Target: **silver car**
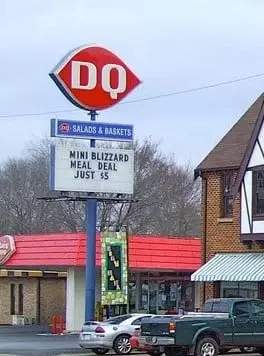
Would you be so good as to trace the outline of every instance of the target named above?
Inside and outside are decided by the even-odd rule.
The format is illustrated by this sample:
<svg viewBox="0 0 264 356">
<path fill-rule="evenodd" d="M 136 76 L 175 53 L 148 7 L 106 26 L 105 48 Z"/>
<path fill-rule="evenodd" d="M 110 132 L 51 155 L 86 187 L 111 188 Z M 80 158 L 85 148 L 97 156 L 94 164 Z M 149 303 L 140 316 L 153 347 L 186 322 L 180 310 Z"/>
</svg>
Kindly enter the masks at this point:
<svg viewBox="0 0 264 356">
<path fill-rule="evenodd" d="M 150 317 L 153 315 L 147 314 L 125 314 L 127 315 L 122 315 L 108 319 L 102 322 L 98 322 L 94 321 L 86 322 L 83 327 L 79 337 L 79 344 L 82 348 L 90 349 L 95 353 L 99 355 L 103 355 L 107 353 L 111 348 L 118 354 L 129 354 L 131 351 L 131 346 L 129 340 L 133 334 L 135 330 L 139 327 L 142 319 L 146 317 Z"/>
</svg>

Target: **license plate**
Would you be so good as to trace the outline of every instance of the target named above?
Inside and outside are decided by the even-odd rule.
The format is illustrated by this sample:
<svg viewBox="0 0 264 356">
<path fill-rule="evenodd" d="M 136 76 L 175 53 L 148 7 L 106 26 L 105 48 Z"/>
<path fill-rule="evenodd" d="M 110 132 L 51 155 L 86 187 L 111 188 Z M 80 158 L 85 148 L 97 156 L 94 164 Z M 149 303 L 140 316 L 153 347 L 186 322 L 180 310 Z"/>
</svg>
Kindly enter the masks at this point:
<svg viewBox="0 0 264 356">
<path fill-rule="evenodd" d="M 91 335 L 84 335 L 84 340 L 90 340 L 91 339 Z"/>
</svg>

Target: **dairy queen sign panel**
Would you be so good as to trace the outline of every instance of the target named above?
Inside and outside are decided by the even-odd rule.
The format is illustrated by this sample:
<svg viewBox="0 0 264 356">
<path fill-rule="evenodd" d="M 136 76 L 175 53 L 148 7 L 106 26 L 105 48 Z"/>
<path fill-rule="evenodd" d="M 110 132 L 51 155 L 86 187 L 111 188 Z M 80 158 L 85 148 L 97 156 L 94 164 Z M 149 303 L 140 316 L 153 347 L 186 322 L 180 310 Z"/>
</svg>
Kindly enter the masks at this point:
<svg viewBox="0 0 264 356">
<path fill-rule="evenodd" d="M 14 238 L 12 236 L 8 235 L 3 235 L 5 236 L 0 236 L 0 265 L 2 265 L 6 263 L 15 252 L 16 251 Z"/>
<path fill-rule="evenodd" d="M 133 194 L 134 176 L 134 151 L 126 149 L 91 148 L 86 144 L 82 144 L 73 140 L 59 140 L 52 145 L 51 150 L 50 189 L 58 191 L 93 192 L 108 193 Z"/>
<path fill-rule="evenodd" d="M 57 65 L 50 74 L 51 77 L 65 96 L 76 106 L 85 110 L 100 110 L 108 108 L 116 104 L 126 96 L 141 83 L 141 82 L 122 60 L 109 50 L 98 46 L 91 46 L 87 45 L 76 49 L 67 54 Z"/>
</svg>

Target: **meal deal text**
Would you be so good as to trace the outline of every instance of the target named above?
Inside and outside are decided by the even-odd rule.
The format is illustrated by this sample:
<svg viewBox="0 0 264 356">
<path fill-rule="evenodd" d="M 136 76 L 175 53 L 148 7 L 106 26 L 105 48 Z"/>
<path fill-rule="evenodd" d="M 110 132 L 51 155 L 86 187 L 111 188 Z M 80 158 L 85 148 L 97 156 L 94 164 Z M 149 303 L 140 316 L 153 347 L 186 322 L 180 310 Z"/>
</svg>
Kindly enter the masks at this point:
<svg viewBox="0 0 264 356">
<path fill-rule="evenodd" d="M 63 142 L 66 140 L 61 140 L 51 145 L 50 189 L 58 191 L 92 192 L 107 193 L 133 194 L 134 168 L 134 150 L 98 148 L 91 148 L 86 145 L 73 142 Z"/>
</svg>

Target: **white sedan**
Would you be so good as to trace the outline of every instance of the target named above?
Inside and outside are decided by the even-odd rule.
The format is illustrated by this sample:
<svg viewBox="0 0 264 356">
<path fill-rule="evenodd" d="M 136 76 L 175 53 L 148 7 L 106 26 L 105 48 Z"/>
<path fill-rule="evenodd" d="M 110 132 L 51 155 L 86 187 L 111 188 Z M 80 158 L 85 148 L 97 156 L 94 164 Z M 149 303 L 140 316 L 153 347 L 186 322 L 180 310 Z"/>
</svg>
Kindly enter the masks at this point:
<svg viewBox="0 0 264 356">
<path fill-rule="evenodd" d="M 95 353 L 99 355 L 103 355 L 107 353 L 111 348 L 118 354 L 129 354 L 131 351 L 131 346 L 129 340 L 133 334 L 135 330 L 140 326 L 142 318 L 151 317 L 153 316 L 149 314 L 125 314 L 127 315 L 122 315 L 105 320 L 107 321 L 99 322 L 93 321 L 85 322 L 79 337 L 79 345 L 83 348 L 92 350 Z"/>
</svg>

